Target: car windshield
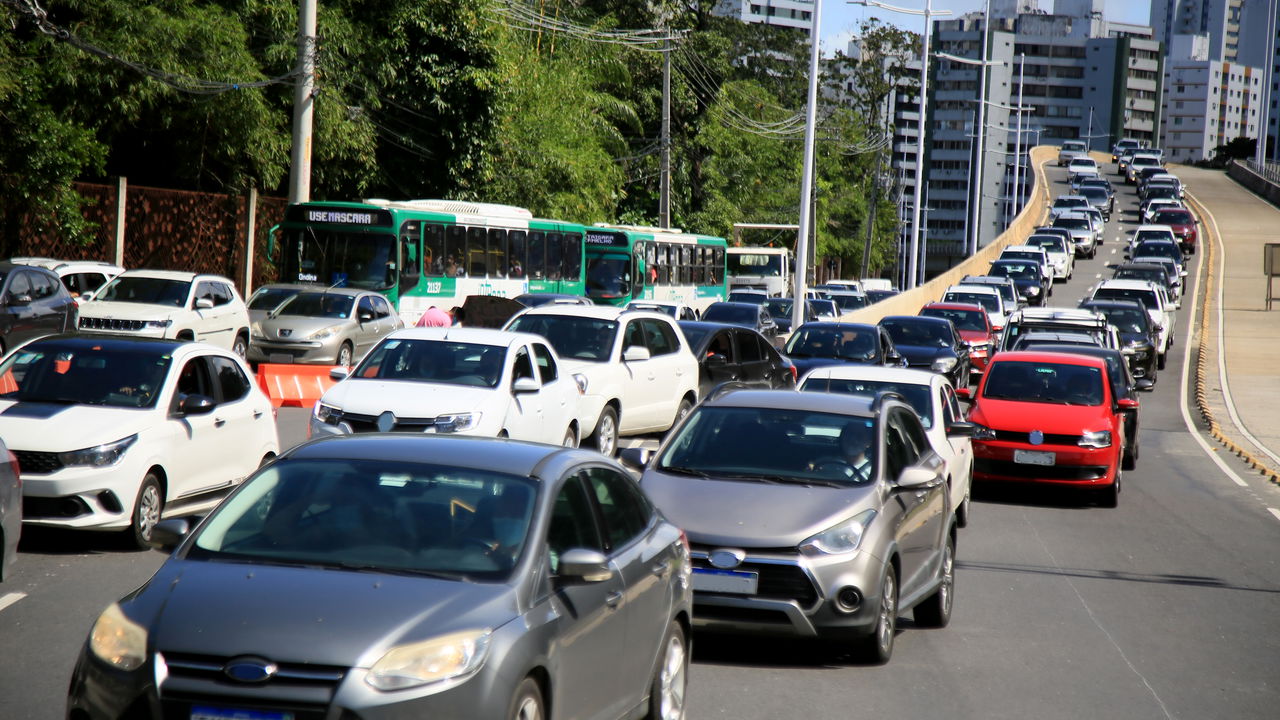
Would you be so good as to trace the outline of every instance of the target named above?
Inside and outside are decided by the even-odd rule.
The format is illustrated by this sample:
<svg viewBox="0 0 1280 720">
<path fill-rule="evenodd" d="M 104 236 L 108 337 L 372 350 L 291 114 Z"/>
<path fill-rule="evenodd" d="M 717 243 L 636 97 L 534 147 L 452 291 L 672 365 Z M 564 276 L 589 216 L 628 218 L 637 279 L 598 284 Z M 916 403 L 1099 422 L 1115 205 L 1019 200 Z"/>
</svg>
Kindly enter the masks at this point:
<svg viewBox="0 0 1280 720">
<path fill-rule="evenodd" d="M 1002 261 L 993 263 L 989 271 L 989 275 L 1000 277 L 1008 277 L 1015 280 L 1024 280 L 1028 279 L 1035 280 L 1039 278 L 1038 264 L 1026 262 L 1005 262 Z"/>
<path fill-rule="evenodd" d="M 764 302 L 765 309 L 776 319 L 780 318 L 790 320 L 794 300 L 783 298 L 772 298 Z"/>
<path fill-rule="evenodd" d="M 989 312 L 998 312 L 1000 309 L 1000 299 L 995 294 L 979 293 L 959 291 L 948 291 L 942 299 L 944 302 L 966 304 L 976 304 L 981 306 Z"/>
<path fill-rule="evenodd" d="M 241 489 L 220 505 L 200 530 L 187 557 L 192 560 L 303 565 L 357 571 L 436 575 L 469 580 L 500 580 L 508 575 L 524 548 L 535 505 L 536 485 L 528 478 L 468 468 L 372 459 L 336 458 L 277 462 L 248 480 Z"/>
<path fill-rule="evenodd" d="M 1113 279 L 1131 279 L 1148 281 L 1167 285 L 1168 281 L 1168 276 L 1165 271 L 1155 268 L 1118 268 L 1114 274 Z"/>
<path fill-rule="evenodd" d="M 1091 226 L 1090 219 L 1083 217 L 1059 217 L 1054 222 L 1055 226 L 1070 229 L 1089 229 Z"/>
<path fill-rule="evenodd" d="M 249 310 L 272 310 L 279 306 L 282 302 L 298 293 L 298 289 L 274 288 L 262 288 L 255 292 L 248 301 L 247 306 Z"/>
<path fill-rule="evenodd" d="M 1182 261 L 1181 249 L 1174 243 L 1166 241 L 1159 241 L 1157 242 L 1140 242 L 1135 244 L 1133 256 L 1147 255 L 1167 257 L 1178 262 Z"/>
<path fill-rule="evenodd" d="M 871 418 L 833 413 L 762 407 L 718 407 L 699 407 L 684 424 L 659 458 L 657 469 L 666 473 L 706 477 L 806 484 L 812 482 L 848 484 L 865 484 L 874 480 L 876 459 L 875 427 Z"/>
<path fill-rule="evenodd" d="M 279 309 L 278 315 L 346 319 L 351 317 L 355 298 L 347 295 L 329 294 L 318 292 L 304 292 L 298 294 Z"/>
<path fill-rule="evenodd" d="M 1064 240 L 1056 236 L 1033 236 L 1027 240 L 1027 244 L 1045 249 L 1048 252 L 1067 253 Z"/>
<path fill-rule="evenodd" d="M 507 347 L 437 340 L 393 338 L 384 340 L 374 347 L 351 375 L 358 378 L 423 382 L 465 386 L 496 387 L 501 379 Z"/>
<path fill-rule="evenodd" d="M 983 386 L 982 397 L 992 399 L 1059 404 L 1097 406 L 1102 404 L 1105 395 L 1101 370 L 1095 367 L 1048 362 L 1020 361 L 992 362 L 988 369 L 989 376 Z"/>
<path fill-rule="evenodd" d="M 605 362 L 609 360 L 618 326 L 618 322 L 596 318 L 567 315 L 536 314 L 520 316 L 514 319 L 508 329 L 514 331 L 537 334 L 547 339 L 560 357 L 597 362 Z"/>
<path fill-rule="evenodd" d="M 985 311 L 977 310 L 970 310 L 947 308 L 925 308 L 920 311 L 921 316 L 941 318 L 951 320 L 958 330 L 964 330 L 984 332 L 988 330 Z"/>
<path fill-rule="evenodd" d="M 1108 194 L 1106 190 L 1100 187 L 1092 186 L 1081 186 L 1080 193 L 1091 201 L 1100 202 L 1105 202 L 1108 198 Z"/>
<path fill-rule="evenodd" d="M 1143 242 L 1145 240 L 1149 240 L 1170 241 L 1170 235 L 1167 231 L 1161 230 L 1140 230 L 1135 234 L 1134 241 L 1135 244 Z"/>
<path fill-rule="evenodd" d="M 1096 289 L 1092 299 L 1102 300 L 1107 299 L 1121 299 L 1138 300 L 1149 310 L 1158 309 L 1158 303 L 1156 293 L 1152 290 L 1129 288 L 1104 288 Z"/>
<path fill-rule="evenodd" d="M 1149 316 L 1141 308 L 1127 307 L 1104 306 L 1091 308 L 1106 315 L 1108 323 L 1116 327 L 1119 332 L 1126 333 L 1147 333 L 1149 329 Z"/>
<path fill-rule="evenodd" d="M 891 391 L 902 395 L 916 412 L 926 430 L 933 426 L 933 410 L 929 385 L 924 384 L 855 379 L 835 378 L 829 377 L 810 377 L 798 389 L 804 391 L 859 395 L 874 397 L 881 392 Z"/>
<path fill-rule="evenodd" d="M 873 329 L 847 328 L 829 328 L 817 326 L 807 326 L 794 333 L 786 345 L 785 354 L 792 357 L 806 357 L 833 358 L 864 361 L 875 359 L 878 341 L 877 334 Z"/>
<path fill-rule="evenodd" d="M 161 391 L 172 360 L 168 346 L 145 348 L 134 346 L 121 349 L 106 343 L 46 340 L 34 342 L 21 348 L 0 365 L 0 398 L 18 402 L 98 405 L 125 408 L 146 408 L 154 406 Z M 22 416 L 22 411 L 16 406 L 5 411 L 11 416 Z M 29 417 L 47 417 L 46 413 Z"/>
<path fill-rule="evenodd" d="M 895 345 L 922 346 L 940 348 L 952 346 L 953 338 L 951 332 L 944 324 L 936 322 L 899 320 L 885 319 L 880 324 L 887 331 Z"/>
<path fill-rule="evenodd" d="M 759 315 L 758 306 L 747 306 L 732 304 L 713 304 L 703 312 L 702 320 L 710 322 L 717 322 L 733 324 L 742 324 L 754 327 L 758 321 Z"/>
<path fill-rule="evenodd" d="M 99 292 L 95 294 L 94 300 L 164 305 L 183 308 L 189 295 L 191 282 L 171 279 L 136 276 L 119 276 L 109 283 Z"/>
</svg>

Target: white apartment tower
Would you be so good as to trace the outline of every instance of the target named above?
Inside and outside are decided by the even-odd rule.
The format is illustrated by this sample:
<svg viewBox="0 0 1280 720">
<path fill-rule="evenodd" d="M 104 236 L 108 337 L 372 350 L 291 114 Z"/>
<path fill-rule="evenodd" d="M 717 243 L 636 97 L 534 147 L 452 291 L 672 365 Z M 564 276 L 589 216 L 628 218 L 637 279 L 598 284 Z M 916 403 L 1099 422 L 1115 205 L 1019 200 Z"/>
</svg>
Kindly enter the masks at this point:
<svg viewBox="0 0 1280 720">
<path fill-rule="evenodd" d="M 737 18 L 746 23 L 763 24 L 800 30 L 807 34 L 811 31 L 814 0 L 720 0 L 713 11 L 715 15 Z"/>
</svg>

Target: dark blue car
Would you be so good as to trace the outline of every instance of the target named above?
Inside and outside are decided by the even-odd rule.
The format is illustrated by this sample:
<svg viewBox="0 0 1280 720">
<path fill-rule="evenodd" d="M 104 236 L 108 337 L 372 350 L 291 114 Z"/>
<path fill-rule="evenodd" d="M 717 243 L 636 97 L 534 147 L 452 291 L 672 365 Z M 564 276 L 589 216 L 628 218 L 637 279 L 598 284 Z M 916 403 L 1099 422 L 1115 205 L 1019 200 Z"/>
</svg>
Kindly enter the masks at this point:
<svg viewBox="0 0 1280 720">
<path fill-rule="evenodd" d="M 784 348 L 784 354 L 793 362 L 800 377 L 813 368 L 831 365 L 851 364 L 905 367 L 906 362 L 896 349 L 892 340 L 885 330 L 875 325 L 856 323 L 819 322 L 804 323 L 792 334 Z"/>
</svg>

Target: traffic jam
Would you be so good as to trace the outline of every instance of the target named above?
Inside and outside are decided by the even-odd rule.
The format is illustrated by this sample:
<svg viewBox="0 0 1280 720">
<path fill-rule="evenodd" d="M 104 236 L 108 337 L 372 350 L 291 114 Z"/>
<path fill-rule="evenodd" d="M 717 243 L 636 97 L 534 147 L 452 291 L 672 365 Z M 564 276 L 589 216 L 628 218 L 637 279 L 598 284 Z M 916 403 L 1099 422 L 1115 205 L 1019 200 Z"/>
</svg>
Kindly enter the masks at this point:
<svg viewBox="0 0 1280 720">
<path fill-rule="evenodd" d="M 0 578 L 13 576 L 22 527 L 109 532 L 167 556 L 152 579 L 98 615 L 75 663 L 67 695 L 67 717 L 81 719 L 300 720 L 410 717 L 684 717 L 694 633 L 811 638 L 839 644 L 868 666 L 890 663 L 904 615 L 912 633 L 948 626 L 954 604 L 958 539 L 975 522 L 974 489 L 1011 486 L 1059 493 L 1080 507 L 1114 508 L 1140 453 L 1140 403 L 1166 367 L 1199 226 L 1159 151 L 1126 139 L 1099 165 L 1081 144 L 1063 143 L 1045 225 L 909 315 L 885 315 L 875 325 L 842 319 L 896 293 L 877 281 L 837 280 L 811 289 L 797 328 L 786 292 L 735 282 L 734 255 L 719 238 L 666 236 L 652 228 L 577 229 L 522 220 L 521 230 L 457 233 L 415 219 L 413 240 L 358 259 L 332 288 L 303 281 L 334 277 L 285 244 L 299 282 L 263 286 L 244 300 L 233 281 L 216 275 L 27 257 L 0 263 L 6 295 L 30 312 L 5 335 L 0 374 L 0 434 L 10 462 L 0 468 Z M 259 373 L 308 366 L 322 381 L 306 412 L 305 443 L 286 446 L 278 398 Z M 489 265 L 530 295 L 463 299 L 478 263 Z M 425 286 L 457 288 L 457 304 L 410 297 L 404 264 L 411 256 Z M 355 209 L 309 210 L 309 222 L 349 222 Z M 1137 188 L 1139 208 L 1116 203 L 1118 183 Z M 562 251 L 577 232 L 589 244 L 579 260 Z M 383 274 L 399 295 L 355 281 Z M 1077 303 L 1054 301 L 1081 283 L 1089 285 Z M 1120 218 L 1136 224 L 1116 248 Z M 395 208 L 366 212 L 375 224 Z"/>
</svg>

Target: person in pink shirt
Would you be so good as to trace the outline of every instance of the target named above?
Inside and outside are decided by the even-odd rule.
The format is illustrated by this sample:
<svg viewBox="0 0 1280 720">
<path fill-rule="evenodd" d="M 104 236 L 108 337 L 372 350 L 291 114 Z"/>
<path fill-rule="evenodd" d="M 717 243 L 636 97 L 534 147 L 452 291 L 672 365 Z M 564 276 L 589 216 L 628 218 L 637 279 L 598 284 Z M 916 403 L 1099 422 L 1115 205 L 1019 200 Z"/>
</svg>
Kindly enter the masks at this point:
<svg viewBox="0 0 1280 720">
<path fill-rule="evenodd" d="M 425 311 L 416 324 L 417 327 L 450 327 L 453 323 L 453 318 L 445 311 L 435 306 L 431 306 Z"/>
</svg>

